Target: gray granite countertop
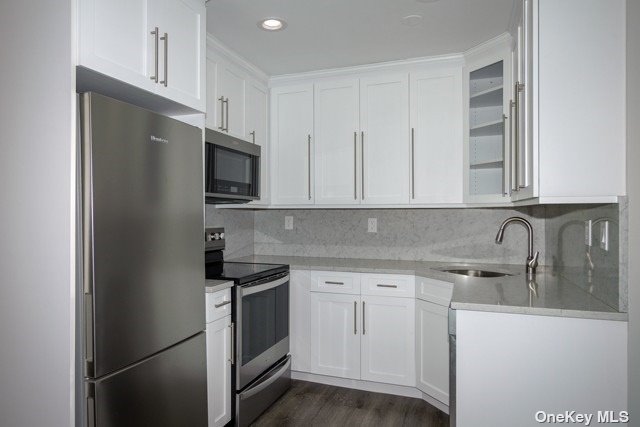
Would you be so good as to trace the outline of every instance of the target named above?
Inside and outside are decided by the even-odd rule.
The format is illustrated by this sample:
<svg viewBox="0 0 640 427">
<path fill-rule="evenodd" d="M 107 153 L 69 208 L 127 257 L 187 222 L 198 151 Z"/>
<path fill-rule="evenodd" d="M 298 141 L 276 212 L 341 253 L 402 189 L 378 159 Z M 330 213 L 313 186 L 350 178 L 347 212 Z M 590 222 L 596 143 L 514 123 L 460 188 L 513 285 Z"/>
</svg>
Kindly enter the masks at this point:
<svg viewBox="0 0 640 427">
<path fill-rule="evenodd" d="M 233 287 L 234 282 L 229 280 L 205 280 L 205 289 L 206 293 L 213 293 L 225 289 Z"/>
<path fill-rule="evenodd" d="M 308 270 L 343 271 L 369 273 L 408 274 L 454 283 L 451 306 L 454 309 L 581 318 L 627 321 L 628 315 L 607 305 L 566 278 L 543 266 L 539 267 L 534 281 L 528 281 L 524 271 L 524 265 L 474 264 L 461 264 L 441 262 L 391 260 L 322 258 L 311 257 L 268 256 L 258 255 L 234 259 L 233 261 L 288 264 L 292 270 Z M 508 276 L 493 278 L 478 278 L 443 272 L 439 270 L 446 267 L 466 267 L 508 273 Z"/>
</svg>

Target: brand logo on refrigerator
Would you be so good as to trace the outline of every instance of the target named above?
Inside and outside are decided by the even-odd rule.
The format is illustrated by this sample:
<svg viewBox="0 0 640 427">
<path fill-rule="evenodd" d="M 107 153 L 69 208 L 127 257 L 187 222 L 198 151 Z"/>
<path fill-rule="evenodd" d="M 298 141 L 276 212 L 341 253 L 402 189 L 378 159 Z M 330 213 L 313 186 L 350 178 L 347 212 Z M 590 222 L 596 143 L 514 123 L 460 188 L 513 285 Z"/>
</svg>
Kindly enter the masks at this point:
<svg viewBox="0 0 640 427">
<path fill-rule="evenodd" d="M 164 138 L 153 136 L 155 135 L 150 135 L 150 138 L 151 142 L 161 143 L 166 144 L 168 144 L 169 140 Z"/>
</svg>

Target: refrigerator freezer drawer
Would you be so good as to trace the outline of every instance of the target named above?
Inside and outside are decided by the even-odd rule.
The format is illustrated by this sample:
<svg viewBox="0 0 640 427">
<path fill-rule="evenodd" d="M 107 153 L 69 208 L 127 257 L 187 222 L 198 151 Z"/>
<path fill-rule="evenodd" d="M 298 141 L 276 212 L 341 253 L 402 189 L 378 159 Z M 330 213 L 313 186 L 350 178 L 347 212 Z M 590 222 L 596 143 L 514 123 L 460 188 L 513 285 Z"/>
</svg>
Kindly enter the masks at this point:
<svg viewBox="0 0 640 427">
<path fill-rule="evenodd" d="M 153 426 L 158 427 L 207 426 L 206 342 L 204 332 L 193 337 L 132 366 L 100 379 L 86 382 L 87 410 L 87 426 L 104 427 Z"/>
</svg>

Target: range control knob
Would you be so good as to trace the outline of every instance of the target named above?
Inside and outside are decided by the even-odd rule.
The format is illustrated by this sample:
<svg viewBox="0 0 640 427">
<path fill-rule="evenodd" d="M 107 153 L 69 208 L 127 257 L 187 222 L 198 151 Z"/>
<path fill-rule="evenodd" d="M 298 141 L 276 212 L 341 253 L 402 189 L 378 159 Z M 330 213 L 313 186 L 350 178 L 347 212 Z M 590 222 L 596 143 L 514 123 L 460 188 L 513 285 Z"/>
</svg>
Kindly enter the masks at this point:
<svg viewBox="0 0 640 427">
<path fill-rule="evenodd" d="M 219 234 L 220 239 L 224 239 L 225 237 L 225 233 L 223 232 Z"/>
</svg>

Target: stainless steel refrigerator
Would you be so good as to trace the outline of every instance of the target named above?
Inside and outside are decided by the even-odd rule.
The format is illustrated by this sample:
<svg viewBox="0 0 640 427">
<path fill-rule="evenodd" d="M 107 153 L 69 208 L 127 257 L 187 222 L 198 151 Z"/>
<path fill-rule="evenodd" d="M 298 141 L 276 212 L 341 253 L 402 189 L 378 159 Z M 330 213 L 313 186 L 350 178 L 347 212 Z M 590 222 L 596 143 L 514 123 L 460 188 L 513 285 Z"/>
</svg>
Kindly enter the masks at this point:
<svg viewBox="0 0 640 427">
<path fill-rule="evenodd" d="M 79 194 L 82 266 L 79 294 L 78 342 L 82 383 L 78 386 L 82 416 L 78 425 L 99 426 L 207 426 L 207 416 L 204 270 L 202 133 L 199 129 L 137 107 L 94 93 L 80 94 Z"/>
</svg>

